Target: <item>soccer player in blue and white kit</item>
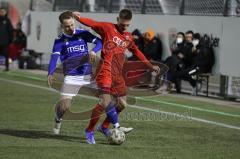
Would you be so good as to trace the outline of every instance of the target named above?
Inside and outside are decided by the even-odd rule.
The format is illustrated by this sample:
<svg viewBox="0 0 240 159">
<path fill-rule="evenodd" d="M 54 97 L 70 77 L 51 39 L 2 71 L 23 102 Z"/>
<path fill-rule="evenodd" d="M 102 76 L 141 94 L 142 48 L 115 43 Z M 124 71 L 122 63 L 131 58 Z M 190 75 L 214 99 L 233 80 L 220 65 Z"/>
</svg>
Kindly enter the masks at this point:
<svg viewBox="0 0 240 159">
<path fill-rule="evenodd" d="M 102 49 L 102 43 L 100 39 L 93 35 L 89 32 L 85 30 L 75 28 L 75 25 L 73 17 L 72 12 L 66 11 L 60 14 L 59 19 L 63 31 L 55 41 L 54 44 L 48 71 L 48 83 L 51 87 L 53 80 L 53 74 L 56 68 L 57 61 L 59 57 L 63 65 L 64 82 L 61 89 L 61 94 L 60 101 L 56 103 L 55 110 L 56 114 L 55 119 L 55 124 L 53 130 L 53 134 L 59 134 L 61 126 L 61 121 L 64 114 L 69 108 L 71 104 L 72 97 L 77 95 L 80 88 L 84 85 L 90 84 L 90 82 L 92 71 L 91 63 L 90 62 L 94 60 L 97 52 Z M 88 49 L 87 43 L 92 43 L 96 45 L 90 52 Z M 87 60 L 82 60 L 87 57 Z"/>
</svg>

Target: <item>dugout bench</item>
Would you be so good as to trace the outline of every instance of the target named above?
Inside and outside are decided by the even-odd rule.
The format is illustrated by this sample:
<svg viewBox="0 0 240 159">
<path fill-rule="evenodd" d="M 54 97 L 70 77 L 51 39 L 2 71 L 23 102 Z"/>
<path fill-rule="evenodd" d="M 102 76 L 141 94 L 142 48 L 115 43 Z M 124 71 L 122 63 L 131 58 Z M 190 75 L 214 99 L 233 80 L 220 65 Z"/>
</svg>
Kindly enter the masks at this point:
<svg viewBox="0 0 240 159">
<path fill-rule="evenodd" d="M 197 77 L 197 84 L 200 83 L 201 84 L 201 88 L 204 81 L 205 83 L 206 81 L 206 95 L 208 98 L 209 92 L 209 79 L 211 75 L 211 73 L 204 73 L 202 74 L 198 74 Z M 196 95 L 198 95 L 198 88 L 196 91 Z"/>
<path fill-rule="evenodd" d="M 20 56 L 18 59 L 19 68 L 22 69 L 37 69 L 41 68 L 42 64 L 42 57 L 43 53 L 39 52 L 35 52 L 34 50 L 24 50 L 24 51 Z M 39 63 L 35 62 L 38 60 L 39 60 Z M 25 66 L 26 63 L 26 68 Z"/>
</svg>

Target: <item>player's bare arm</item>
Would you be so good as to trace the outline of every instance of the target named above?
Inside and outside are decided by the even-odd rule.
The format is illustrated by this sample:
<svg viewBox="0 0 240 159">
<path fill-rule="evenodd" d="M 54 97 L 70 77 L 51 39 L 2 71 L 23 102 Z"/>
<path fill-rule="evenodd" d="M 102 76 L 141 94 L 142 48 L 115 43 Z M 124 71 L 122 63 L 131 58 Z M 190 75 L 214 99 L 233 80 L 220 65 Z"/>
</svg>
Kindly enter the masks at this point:
<svg viewBox="0 0 240 159">
<path fill-rule="evenodd" d="M 94 63 L 96 59 L 96 53 L 94 51 L 90 51 L 89 54 L 91 64 L 92 63 Z"/>
<path fill-rule="evenodd" d="M 48 75 L 48 86 L 51 87 L 54 79 L 52 75 Z"/>
</svg>

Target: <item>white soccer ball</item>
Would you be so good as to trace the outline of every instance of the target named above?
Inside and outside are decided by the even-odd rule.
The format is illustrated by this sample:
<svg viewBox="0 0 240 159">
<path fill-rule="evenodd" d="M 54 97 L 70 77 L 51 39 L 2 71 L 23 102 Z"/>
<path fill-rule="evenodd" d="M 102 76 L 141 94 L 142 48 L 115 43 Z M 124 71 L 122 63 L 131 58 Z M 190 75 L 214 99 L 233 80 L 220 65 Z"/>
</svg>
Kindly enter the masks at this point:
<svg viewBox="0 0 240 159">
<path fill-rule="evenodd" d="M 110 135 L 108 139 L 109 143 L 112 144 L 117 145 L 121 145 L 125 140 L 125 133 L 122 131 L 116 128 L 112 129 L 110 129 Z"/>
</svg>

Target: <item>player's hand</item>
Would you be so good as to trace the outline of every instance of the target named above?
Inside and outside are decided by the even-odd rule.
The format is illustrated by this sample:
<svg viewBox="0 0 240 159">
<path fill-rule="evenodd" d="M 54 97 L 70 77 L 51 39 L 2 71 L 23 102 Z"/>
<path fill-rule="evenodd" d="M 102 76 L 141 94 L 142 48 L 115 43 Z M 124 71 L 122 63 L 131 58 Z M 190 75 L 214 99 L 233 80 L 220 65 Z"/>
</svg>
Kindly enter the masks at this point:
<svg viewBox="0 0 240 159">
<path fill-rule="evenodd" d="M 72 12 L 75 19 L 81 18 L 80 17 L 80 12 L 74 11 L 76 12 Z"/>
<path fill-rule="evenodd" d="M 54 77 L 52 75 L 48 75 L 48 86 L 51 87 L 54 80 Z"/>
<path fill-rule="evenodd" d="M 160 67 L 156 65 L 154 65 L 152 69 L 152 70 L 158 74 L 160 73 Z"/>
<path fill-rule="evenodd" d="M 89 54 L 91 64 L 92 63 L 94 63 L 96 59 L 96 53 L 94 51 L 90 51 Z"/>
</svg>

